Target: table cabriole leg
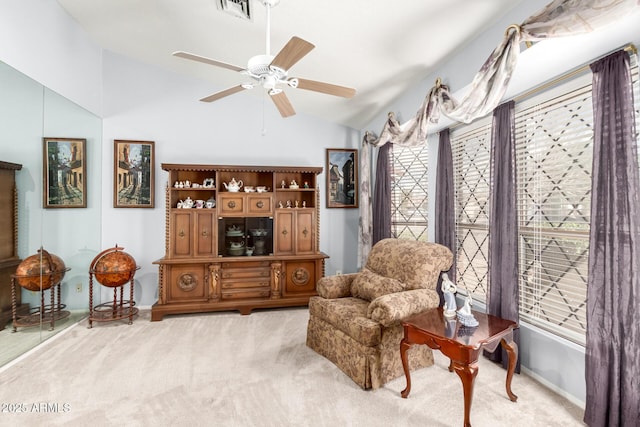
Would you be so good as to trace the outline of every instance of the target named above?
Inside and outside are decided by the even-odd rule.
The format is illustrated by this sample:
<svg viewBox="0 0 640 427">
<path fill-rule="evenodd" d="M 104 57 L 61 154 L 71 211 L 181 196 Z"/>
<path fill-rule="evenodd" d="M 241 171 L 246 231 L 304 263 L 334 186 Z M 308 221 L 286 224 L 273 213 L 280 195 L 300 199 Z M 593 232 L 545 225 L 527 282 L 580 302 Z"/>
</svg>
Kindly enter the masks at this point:
<svg viewBox="0 0 640 427">
<path fill-rule="evenodd" d="M 407 398 L 410 392 L 411 388 L 410 368 L 409 366 L 407 352 L 411 345 L 405 338 L 403 338 L 400 345 L 400 351 L 403 368 L 405 374 L 406 380 L 406 387 L 401 393 L 402 398 Z"/>
<path fill-rule="evenodd" d="M 508 368 L 506 380 L 506 391 L 511 401 L 516 402 L 518 397 L 512 392 L 511 388 L 511 384 L 517 361 L 518 355 L 518 348 L 516 343 L 512 340 L 508 342 L 504 339 L 501 340 L 501 345 L 506 351 L 508 355 L 509 362 L 508 363 Z"/>
<path fill-rule="evenodd" d="M 464 427 L 471 427 L 470 418 L 470 413 L 473 395 L 473 388 L 475 379 L 478 371 L 478 367 L 476 363 L 470 364 L 462 364 L 454 363 L 454 369 L 462 381 L 464 398 Z"/>
</svg>

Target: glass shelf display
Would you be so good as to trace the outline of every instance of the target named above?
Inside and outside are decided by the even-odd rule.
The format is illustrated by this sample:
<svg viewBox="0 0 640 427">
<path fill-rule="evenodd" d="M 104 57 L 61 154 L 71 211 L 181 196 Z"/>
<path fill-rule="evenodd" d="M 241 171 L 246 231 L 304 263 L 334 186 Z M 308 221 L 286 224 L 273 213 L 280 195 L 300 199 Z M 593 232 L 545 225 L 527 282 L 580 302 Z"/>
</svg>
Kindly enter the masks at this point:
<svg viewBox="0 0 640 427">
<path fill-rule="evenodd" d="M 234 257 L 269 256 L 273 255 L 273 217 L 220 217 L 218 220 L 218 256 L 223 257 Z"/>
</svg>

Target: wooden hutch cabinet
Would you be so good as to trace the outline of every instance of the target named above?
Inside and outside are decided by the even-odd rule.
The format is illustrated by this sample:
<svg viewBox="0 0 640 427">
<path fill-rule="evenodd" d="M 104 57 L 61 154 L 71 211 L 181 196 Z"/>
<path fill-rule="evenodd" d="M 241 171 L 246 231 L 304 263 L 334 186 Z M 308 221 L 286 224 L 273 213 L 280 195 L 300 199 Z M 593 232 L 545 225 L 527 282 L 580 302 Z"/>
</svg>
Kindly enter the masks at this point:
<svg viewBox="0 0 640 427">
<path fill-rule="evenodd" d="M 159 321 L 167 314 L 236 310 L 248 315 L 253 309 L 307 305 L 309 298 L 315 294 L 315 285 L 318 279 L 324 276 L 324 266 L 327 255 L 319 251 L 319 214 L 320 200 L 317 177 L 322 171 L 322 167 L 287 167 L 162 164 L 162 169 L 169 173 L 166 195 L 165 257 L 153 263 L 159 265 L 159 298 L 152 308 L 152 321 Z"/>
</svg>

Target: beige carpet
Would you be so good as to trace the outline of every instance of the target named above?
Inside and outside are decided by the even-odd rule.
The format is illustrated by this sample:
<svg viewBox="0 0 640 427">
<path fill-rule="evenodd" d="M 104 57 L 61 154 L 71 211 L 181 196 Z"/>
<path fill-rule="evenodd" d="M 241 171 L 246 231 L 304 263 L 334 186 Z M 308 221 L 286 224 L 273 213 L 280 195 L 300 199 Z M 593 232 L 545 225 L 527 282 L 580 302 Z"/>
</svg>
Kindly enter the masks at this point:
<svg viewBox="0 0 640 427">
<path fill-rule="evenodd" d="M 436 365 L 412 374 L 412 393 L 407 400 L 398 395 L 405 386 L 405 378 L 400 378 L 375 391 L 363 391 L 331 363 L 305 346 L 307 308 L 255 311 L 249 317 L 232 312 L 165 317 L 162 322 L 149 322 L 149 311 L 143 311 L 131 326 L 121 322 L 94 324 L 94 329 L 87 329 L 85 320 L 22 360 L 0 372 L 0 425 L 23 426 L 279 426 L 460 426 L 463 419 L 462 388 L 459 378 L 447 370 L 448 360 L 436 352 Z M 516 375 L 511 388 L 520 397 L 516 403 L 508 401 L 504 388 L 504 371 L 483 359 L 476 379 L 471 421 L 474 426 L 582 426 L 582 410 L 524 375 Z"/>
<path fill-rule="evenodd" d="M 57 321 L 53 330 L 49 330 L 51 323 L 45 323 L 42 327 L 38 326 L 26 327 L 19 327 L 17 332 L 13 332 L 13 325 L 12 321 L 8 321 L 4 329 L 0 331 L 0 366 L 5 365 L 50 338 L 72 326 L 83 318 L 87 316 L 89 310 L 71 310 L 69 317 Z"/>
</svg>

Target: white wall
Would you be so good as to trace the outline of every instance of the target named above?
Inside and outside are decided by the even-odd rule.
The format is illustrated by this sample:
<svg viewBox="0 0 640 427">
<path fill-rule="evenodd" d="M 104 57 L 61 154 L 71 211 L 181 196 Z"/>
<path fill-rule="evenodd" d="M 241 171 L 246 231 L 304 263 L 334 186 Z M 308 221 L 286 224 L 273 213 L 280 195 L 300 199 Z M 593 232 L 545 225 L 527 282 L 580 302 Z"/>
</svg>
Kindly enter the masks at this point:
<svg viewBox="0 0 640 427">
<path fill-rule="evenodd" d="M 190 163 L 256 165 L 325 166 L 325 148 L 356 148 L 359 140 L 356 130 L 299 114 L 284 120 L 268 98 L 264 104 L 262 98 L 240 93 L 214 103 L 201 103 L 200 98 L 221 89 L 205 82 L 194 80 L 134 61 L 113 53 L 104 52 L 104 104 L 102 166 L 104 171 L 101 191 L 103 208 L 102 223 L 103 245 L 107 247 L 117 243 L 134 256 L 142 268 L 136 275 L 136 293 L 142 305 L 151 305 L 157 298 L 157 267 L 151 263 L 164 255 L 165 219 L 164 200 L 168 174 L 160 168 L 161 163 Z M 113 139 L 147 140 L 155 142 L 156 168 L 155 209 L 113 209 Z M 325 173 L 319 176 L 322 199 L 320 243 L 321 250 L 331 256 L 327 263 L 327 273 L 333 273 L 337 268 L 347 272 L 353 270 L 355 263 L 358 214 L 354 209 L 325 209 Z M 266 134 L 262 135 L 263 115 Z"/>
<path fill-rule="evenodd" d="M 72 18 L 54 0 L 1 0 L 0 5 L 0 60 L 97 115 L 101 115 L 101 49 L 92 42 Z"/>
</svg>

